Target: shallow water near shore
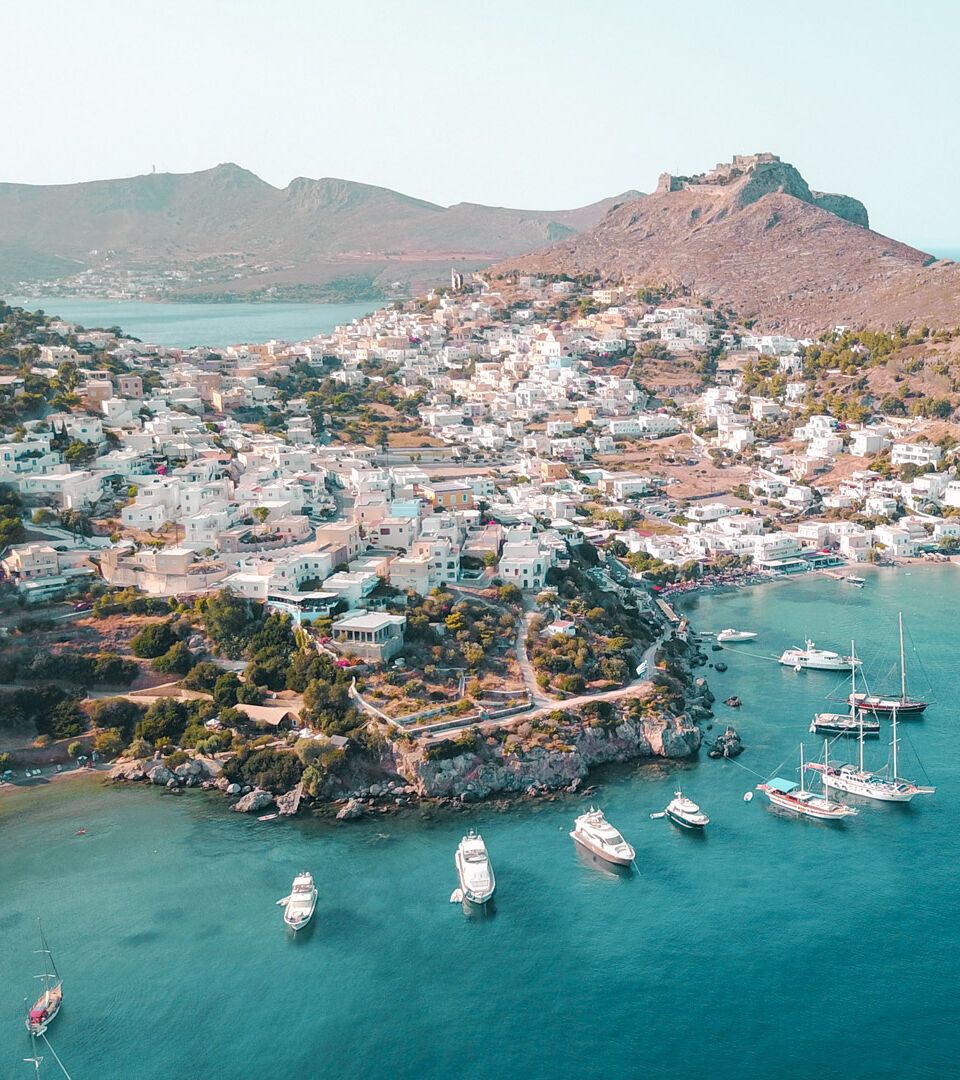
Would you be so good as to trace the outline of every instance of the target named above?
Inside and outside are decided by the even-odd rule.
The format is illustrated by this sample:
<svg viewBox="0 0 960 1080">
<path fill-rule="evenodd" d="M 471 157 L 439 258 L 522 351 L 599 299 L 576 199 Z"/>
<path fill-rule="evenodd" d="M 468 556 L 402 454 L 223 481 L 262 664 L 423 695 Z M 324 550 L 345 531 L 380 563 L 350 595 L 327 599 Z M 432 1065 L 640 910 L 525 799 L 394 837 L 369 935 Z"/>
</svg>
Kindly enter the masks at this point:
<svg viewBox="0 0 960 1080">
<path fill-rule="evenodd" d="M 48 1036 L 74 1078 L 408 1077 L 730 1078 L 765 1073 L 855 1078 L 942 1077 L 955 1072 L 955 988 L 960 977 L 960 928 L 956 922 L 960 772 L 956 742 L 959 633 L 955 618 L 960 568 L 944 566 L 877 572 L 862 590 L 822 577 L 682 600 L 697 630 L 755 629 L 758 640 L 720 653 L 730 670 L 703 669 L 718 699 L 715 735 L 729 717 L 748 747 L 739 764 L 706 759 L 604 772 L 595 800 L 638 849 L 639 873 L 617 874 L 578 854 L 567 833 L 585 801 L 573 797 L 453 814 L 411 812 L 341 825 L 307 818 L 263 823 L 228 813 L 225 799 L 196 792 L 172 799 L 147 788 L 106 789 L 84 779 L 0 798 L 0 926 L 4 961 L 0 992 L 0 1077 L 26 1075 L 23 997 L 35 993 L 35 917 L 39 912 L 64 981 L 65 1003 Z M 779 817 L 761 799 L 742 802 L 760 773 L 793 776 L 800 739 L 814 752 L 808 721 L 838 683 L 833 674 L 791 671 L 764 658 L 808 637 L 844 652 L 853 636 L 869 673 L 896 650 L 896 612 L 900 607 L 937 699 L 924 718 L 903 723 L 902 775 L 922 778 L 914 749 L 939 791 L 909 807 L 870 806 L 841 828 Z M 448 898 L 456 885 L 452 854 L 470 824 L 484 833 L 498 877 L 495 913 L 469 920 Z M 312 926 L 292 939 L 275 904 L 301 868 L 318 878 L 319 900 Z M 648 815 L 664 808 L 678 782 L 712 816 L 706 836 L 690 835 Z M 877 766 L 885 756 L 885 736 L 866 750 Z M 926 689 L 917 658 L 909 650 L 917 693 Z M 732 693 L 744 699 L 739 711 L 719 703 Z"/>
<path fill-rule="evenodd" d="M 202 345 L 218 348 L 241 343 L 260 343 L 276 339 L 296 342 L 332 331 L 334 327 L 370 313 L 382 305 L 375 301 L 345 304 L 293 302 L 270 302 L 195 303 L 168 301 L 103 300 L 78 297 L 11 297 L 8 302 L 33 310 L 38 309 L 89 328 L 107 328 L 118 325 L 127 333 L 147 343 L 175 347 Z"/>
</svg>

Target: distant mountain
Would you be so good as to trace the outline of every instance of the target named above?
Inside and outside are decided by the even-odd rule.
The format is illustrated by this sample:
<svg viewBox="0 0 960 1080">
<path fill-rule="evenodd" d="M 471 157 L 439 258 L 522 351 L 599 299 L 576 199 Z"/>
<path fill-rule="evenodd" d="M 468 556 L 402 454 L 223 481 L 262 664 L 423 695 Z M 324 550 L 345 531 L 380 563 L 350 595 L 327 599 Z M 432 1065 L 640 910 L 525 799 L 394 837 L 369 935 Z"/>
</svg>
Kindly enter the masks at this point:
<svg viewBox="0 0 960 1080">
<path fill-rule="evenodd" d="M 274 286 L 323 285 L 345 278 L 374 292 L 397 280 L 412 288 L 448 279 L 451 265 L 467 270 L 568 237 L 597 223 L 613 206 L 640 193 L 634 191 L 575 210 L 527 211 L 463 203 L 446 208 L 384 188 L 343 180 L 297 178 L 281 190 L 234 164 L 224 164 L 192 174 L 149 174 L 130 178 L 51 186 L 0 184 L 0 284 L 36 278 L 61 278 L 84 268 L 115 281 L 131 270 L 141 282 L 154 273 L 178 271 L 183 292 L 242 292 Z"/>
<path fill-rule="evenodd" d="M 865 206 L 849 196 L 814 192 L 796 169 L 770 153 L 737 157 L 707 173 L 690 177 L 663 175 L 654 194 L 634 199 L 611 211 L 596 226 L 541 251 L 502 263 L 493 269 L 579 273 L 596 272 L 610 281 L 644 284 L 684 284 L 768 328 L 810 332 L 839 324 L 887 326 L 903 321 L 950 327 L 960 323 L 960 267 L 871 231 Z"/>
</svg>

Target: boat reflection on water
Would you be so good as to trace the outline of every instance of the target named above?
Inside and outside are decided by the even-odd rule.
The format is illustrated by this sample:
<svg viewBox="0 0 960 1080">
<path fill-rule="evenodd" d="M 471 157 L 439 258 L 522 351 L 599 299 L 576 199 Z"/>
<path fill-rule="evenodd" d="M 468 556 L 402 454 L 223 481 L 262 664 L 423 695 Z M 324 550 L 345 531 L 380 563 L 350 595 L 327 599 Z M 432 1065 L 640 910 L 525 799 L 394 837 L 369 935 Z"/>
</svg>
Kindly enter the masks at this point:
<svg viewBox="0 0 960 1080">
<path fill-rule="evenodd" d="M 634 865 L 625 866 L 611 863 L 577 844 L 574 847 L 577 859 L 585 869 L 592 871 L 595 875 L 612 881 L 617 880 L 625 880 L 634 877 Z"/>
</svg>

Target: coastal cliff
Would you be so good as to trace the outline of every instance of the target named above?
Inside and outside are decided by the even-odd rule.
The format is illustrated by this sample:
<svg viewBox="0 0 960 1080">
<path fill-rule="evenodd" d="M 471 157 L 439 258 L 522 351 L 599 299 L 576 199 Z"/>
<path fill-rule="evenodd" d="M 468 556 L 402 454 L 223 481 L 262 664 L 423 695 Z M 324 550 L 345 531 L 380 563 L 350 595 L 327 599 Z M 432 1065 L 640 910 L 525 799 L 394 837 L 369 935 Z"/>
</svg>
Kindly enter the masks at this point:
<svg viewBox="0 0 960 1080">
<path fill-rule="evenodd" d="M 683 758 L 696 754 L 702 741 L 699 727 L 685 715 L 674 717 L 623 718 L 612 724 L 584 726 L 574 717 L 561 722 L 549 721 L 529 731 L 526 739 L 520 734 L 511 734 L 502 739 L 499 731 L 480 740 L 475 750 L 439 760 L 429 758 L 429 749 L 419 746 L 398 756 L 397 769 L 420 797 L 443 797 L 474 801 L 496 794 L 512 794 L 566 788 L 586 778 L 591 768 L 602 763 L 635 761 L 654 757 Z M 523 745 L 538 733 L 548 741 Z"/>
<path fill-rule="evenodd" d="M 110 774 L 115 781 L 145 781 L 171 789 L 195 786 L 240 798 L 232 807 L 239 812 L 257 812 L 276 802 L 280 814 L 294 815 L 302 805 L 322 810 L 336 804 L 343 819 L 433 800 L 468 803 L 494 796 L 518 797 L 577 788 L 595 766 L 653 759 L 685 759 L 699 752 L 703 736 L 701 726 L 711 719 L 714 698 L 705 680 L 695 674 L 708 660 L 696 642 L 674 634 L 660 645 L 649 681 L 637 684 L 633 693 L 615 700 L 595 699 L 573 710 L 540 711 L 504 724 L 466 727 L 439 735 L 394 728 L 347 749 L 312 755 L 310 767 L 295 766 L 284 784 L 276 763 L 299 764 L 302 758 L 294 748 L 223 754 L 202 758 L 195 755 L 169 769 L 159 754 L 149 760 L 120 760 Z"/>
</svg>

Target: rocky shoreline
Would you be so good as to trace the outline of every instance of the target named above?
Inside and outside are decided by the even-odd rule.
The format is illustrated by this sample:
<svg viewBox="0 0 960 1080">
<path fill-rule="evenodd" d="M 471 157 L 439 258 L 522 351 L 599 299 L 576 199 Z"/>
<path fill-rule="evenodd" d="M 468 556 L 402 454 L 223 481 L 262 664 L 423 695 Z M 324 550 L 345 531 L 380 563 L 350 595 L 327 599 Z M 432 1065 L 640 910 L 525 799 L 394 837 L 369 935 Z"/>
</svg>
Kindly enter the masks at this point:
<svg viewBox="0 0 960 1080">
<path fill-rule="evenodd" d="M 714 698 L 704 678 L 695 673 L 708 659 L 696 641 L 674 635 L 660 647 L 649 694 L 575 714 L 558 709 L 548 717 L 529 721 L 520 720 L 507 728 L 472 729 L 471 737 L 427 743 L 407 735 L 386 741 L 376 760 L 368 761 L 369 771 L 355 768 L 346 776 L 332 772 L 313 796 L 305 792 L 302 783 L 284 793 L 232 782 L 223 773 L 225 758 L 195 755 L 171 770 L 159 754 L 147 759 L 117 761 L 108 775 L 112 783 L 145 782 L 175 794 L 191 788 L 220 792 L 235 801 L 231 807 L 235 812 L 292 816 L 306 808 L 317 814 L 348 821 L 369 814 L 388 813 L 425 804 L 459 807 L 485 800 L 514 801 L 583 791 L 592 770 L 605 764 L 686 759 L 696 755 L 711 724 Z M 729 728 L 710 749 L 710 756 L 733 756 L 742 749 L 736 732 Z"/>
</svg>

